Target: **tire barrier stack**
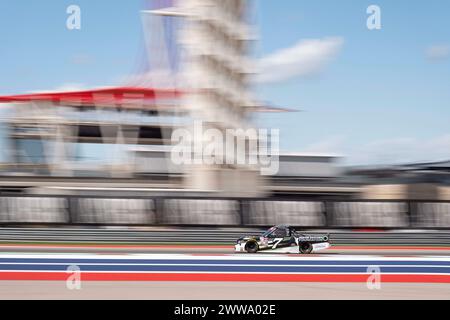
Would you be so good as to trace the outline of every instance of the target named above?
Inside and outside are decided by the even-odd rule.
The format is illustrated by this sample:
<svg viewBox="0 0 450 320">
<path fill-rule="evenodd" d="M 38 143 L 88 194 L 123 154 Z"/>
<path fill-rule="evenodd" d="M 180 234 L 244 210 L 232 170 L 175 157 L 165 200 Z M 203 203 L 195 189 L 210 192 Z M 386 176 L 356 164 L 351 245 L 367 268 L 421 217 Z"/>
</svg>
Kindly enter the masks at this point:
<svg viewBox="0 0 450 320">
<path fill-rule="evenodd" d="M 254 227 L 263 228 L 275 225 L 284 224 L 304 228 L 328 228 L 337 229 L 346 228 L 350 229 L 367 228 L 398 229 L 450 229 L 450 202 L 392 201 L 304 201 L 253 199 L 147 198 L 69 197 L 53 197 L 21 196 L 19 197 L 0 197 L 0 225 L 55 225 L 98 226 L 116 225 L 127 226 L 191 226 Z"/>
</svg>

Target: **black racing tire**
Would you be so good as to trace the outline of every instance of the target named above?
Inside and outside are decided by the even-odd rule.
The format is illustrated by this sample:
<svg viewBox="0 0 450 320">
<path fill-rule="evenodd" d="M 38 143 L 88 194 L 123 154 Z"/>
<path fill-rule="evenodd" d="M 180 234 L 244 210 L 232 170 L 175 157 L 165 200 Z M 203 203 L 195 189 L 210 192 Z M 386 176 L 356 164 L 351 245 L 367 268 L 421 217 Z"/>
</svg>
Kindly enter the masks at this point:
<svg viewBox="0 0 450 320">
<path fill-rule="evenodd" d="M 313 245 L 311 243 L 303 242 L 305 243 L 300 243 L 299 250 L 301 254 L 311 254 L 313 250 Z"/>
<path fill-rule="evenodd" d="M 259 248 L 259 246 L 256 241 L 248 241 L 245 247 L 246 252 L 249 253 L 253 254 L 258 252 Z"/>
</svg>

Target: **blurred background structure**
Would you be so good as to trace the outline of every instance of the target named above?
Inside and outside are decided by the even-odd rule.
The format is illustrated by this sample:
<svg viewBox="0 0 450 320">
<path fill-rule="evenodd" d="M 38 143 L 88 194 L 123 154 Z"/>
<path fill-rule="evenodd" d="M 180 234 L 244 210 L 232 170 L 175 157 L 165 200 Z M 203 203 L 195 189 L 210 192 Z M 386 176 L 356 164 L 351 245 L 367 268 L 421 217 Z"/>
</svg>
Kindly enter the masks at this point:
<svg viewBox="0 0 450 320">
<path fill-rule="evenodd" d="M 5 125 L 8 142 L 0 173 L 0 223 L 109 224 L 146 225 L 242 225 L 261 226 L 283 223 L 307 227 L 375 227 L 396 228 L 419 227 L 450 227 L 450 181 L 450 162 L 419 164 L 378 168 L 344 168 L 339 165 L 339 157 L 332 155 L 308 154 L 281 154 L 279 174 L 263 178 L 255 166 L 231 165 L 175 165 L 170 158 L 171 137 L 174 129 L 183 127 L 193 131 L 194 121 L 202 121 L 205 127 L 220 130 L 253 128 L 252 114 L 259 112 L 285 112 L 289 110 L 264 105 L 252 96 L 250 80 L 255 71 L 249 53 L 256 34 L 250 22 L 251 4 L 248 0 L 152 1 L 142 13 L 147 49 L 152 52 L 143 63 L 143 67 L 122 86 L 81 91 L 50 92 L 0 97 L 0 103 L 10 106 L 12 112 L 2 120 Z"/>
<path fill-rule="evenodd" d="M 194 121 L 201 121 L 205 129 L 214 128 L 224 133 L 228 129 L 251 129 L 250 113 L 261 111 L 281 111 L 259 105 L 251 96 L 249 88 L 249 75 L 254 73 L 247 55 L 251 33 L 247 20 L 248 1 L 184 1 L 150 1 L 150 10 L 142 11 L 147 47 L 150 52 L 143 68 L 130 78 L 125 86 L 74 92 L 56 92 L 2 97 L 0 102 L 13 104 L 13 113 L 9 119 L 4 119 L 8 126 L 10 145 L 7 163 L 3 164 L 3 171 L 10 175 L 23 175 L 72 178 L 90 177 L 142 179 L 141 187 L 152 188 L 190 189 L 231 195 L 254 196 L 262 193 L 257 168 L 235 165 L 229 166 L 195 165 L 181 167 L 173 164 L 169 158 L 172 130 L 183 126 L 193 131 Z M 91 163 L 80 161 L 81 144 L 90 144 L 91 157 L 104 160 Z M 102 149 L 108 156 L 102 158 L 98 156 L 101 151 L 91 145 L 105 145 Z M 136 180 L 130 180 L 130 187 L 136 186 Z M 17 185 L 18 189 L 31 186 Z M 249 139 L 237 136 L 233 139 Z"/>
</svg>

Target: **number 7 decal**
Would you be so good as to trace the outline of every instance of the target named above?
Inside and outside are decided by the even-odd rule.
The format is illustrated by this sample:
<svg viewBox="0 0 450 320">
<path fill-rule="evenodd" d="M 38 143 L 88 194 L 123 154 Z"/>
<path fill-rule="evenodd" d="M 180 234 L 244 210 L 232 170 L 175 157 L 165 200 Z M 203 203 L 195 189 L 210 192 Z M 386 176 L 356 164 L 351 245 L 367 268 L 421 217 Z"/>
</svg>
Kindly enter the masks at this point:
<svg viewBox="0 0 450 320">
<path fill-rule="evenodd" d="M 279 245 L 281 241 L 283 241 L 284 238 L 276 238 L 278 239 L 274 239 L 275 244 L 274 245 L 272 248 L 272 249 L 276 249 L 278 245 Z"/>
</svg>

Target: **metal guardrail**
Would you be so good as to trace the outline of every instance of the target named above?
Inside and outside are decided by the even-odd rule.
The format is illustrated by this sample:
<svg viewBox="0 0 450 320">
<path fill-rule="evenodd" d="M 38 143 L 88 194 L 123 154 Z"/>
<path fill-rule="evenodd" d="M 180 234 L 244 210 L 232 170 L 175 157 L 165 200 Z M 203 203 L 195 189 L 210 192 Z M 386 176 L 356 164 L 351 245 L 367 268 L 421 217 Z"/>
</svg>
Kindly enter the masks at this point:
<svg viewBox="0 0 450 320">
<path fill-rule="evenodd" d="M 193 229 L 150 230 L 146 231 L 116 230 L 90 229 L 61 229 L 57 228 L 33 229 L 0 228 L 0 243 L 20 243 L 24 242 L 31 243 L 86 243 L 111 244 L 115 243 L 128 244 L 215 244 L 233 245 L 240 236 L 251 234 L 259 234 L 263 230 L 253 229 L 231 230 Z M 393 245 L 450 246 L 450 232 L 367 232 L 340 232 L 330 231 L 332 244 L 339 245 Z M 320 233 L 312 231 L 307 234 L 315 234 Z"/>
</svg>

